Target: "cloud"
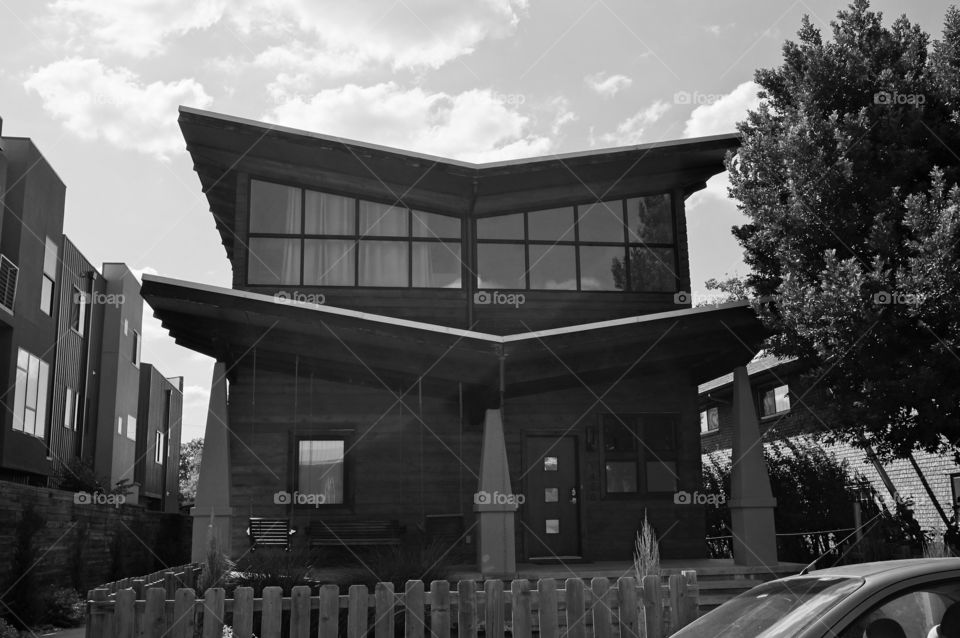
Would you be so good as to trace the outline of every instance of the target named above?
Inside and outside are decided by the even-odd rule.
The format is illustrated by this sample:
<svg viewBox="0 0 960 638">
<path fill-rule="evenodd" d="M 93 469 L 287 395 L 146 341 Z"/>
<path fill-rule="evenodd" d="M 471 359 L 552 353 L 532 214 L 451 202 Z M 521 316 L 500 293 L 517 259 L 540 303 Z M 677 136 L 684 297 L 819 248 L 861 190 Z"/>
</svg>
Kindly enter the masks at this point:
<svg viewBox="0 0 960 638">
<path fill-rule="evenodd" d="M 121 149 L 134 150 L 165 160 L 172 154 L 182 150 L 183 142 L 176 125 L 177 108 L 180 103 L 206 109 L 212 102 L 201 84 L 191 78 L 167 82 L 156 81 L 146 84 L 134 72 L 122 67 L 114 68 L 106 67 L 97 59 L 66 58 L 43 67 L 31 74 L 24 83 L 24 87 L 40 96 L 44 110 L 71 132 L 84 140 L 93 141 L 103 139 Z"/>
<path fill-rule="evenodd" d="M 145 2 L 141 0 L 58 0 L 49 6 L 51 14 L 47 23 L 57 29 L 67 29 L 68 44 L 75 44 L 78 37 L 93 40 L 102 52 L 118 52 L 141 58 L 163 52 L 170 38 L 182 36 L 191 31 L 206 29 L 217 23 L 222 17 L 227 4 L 226 0 L 169 0 Z"/>
<path fill-rule="evenodd" d="M 752 81 L 748 81 L 739 85 L 728 94 L 720 96 L 708 103 L 697 106 L 691 113 L 685 125 L 684 137 L 695 137 L 735 132 L 735 123 L 745 119 L 747 111 L 755 109 L 759 106 L 761 100 L 757 97 L 758 85 Z"/>
<path fill-rule="evenodd" d="M 628 88 L 632 85 L 632 79 L 622 74 L 608 75 L 603 71 L 598 73 L 586 76 L 585 81 L 588 86 L 594 91 L 600 95 L 607 98 L 612 97 L 621 90 Z"/>
<path fill-rule="evenodd" d="M 322 90 L 309 98 L 295 96 L 281 103 L 266 114 L 263 119 L 276 123 L 403 149 L 474 162 L 484 162 L 540 155 L 549 151 L 554 145 L 549 137 L 532 133 L 533 118 L 516 110 L 523 100 L 507 100 L 494 91 L 476 89 L 454 94 L 426 91 L 421 88 L 404 89 L 392 81 L 364 87 L 351 83 L 339 88 Z M 562 120 L 564 111 L 555 116 Z"/>
<path fill-rule="evenodd" d="M 644 135 L 648 127 L 660 119 L 672 106 L 666 102 L 659 100 L 620 123 L 614 132 L 602 134 L 599 138 L 605 145 L 618 146 L 638 144 L 645 141 Z"/>
</svg>

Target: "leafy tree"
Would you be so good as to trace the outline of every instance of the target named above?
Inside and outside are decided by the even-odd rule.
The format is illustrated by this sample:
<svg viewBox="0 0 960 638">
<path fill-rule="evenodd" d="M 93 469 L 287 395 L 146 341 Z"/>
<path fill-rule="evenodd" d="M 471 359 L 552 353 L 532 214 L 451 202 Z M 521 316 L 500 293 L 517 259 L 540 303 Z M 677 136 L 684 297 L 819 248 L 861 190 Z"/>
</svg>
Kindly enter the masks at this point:
<svg viewBox="0 0 960 638">
<path fill-rule="evenodd" d="M 699 306 L 746 300 L 750 298 L 750 290 L 745 280 L 737 277 L 727 277 L 729 278 L 719 280 L 715 278 L 708 279 L 705 283 L 705 288 L 712 293 L 713 299 L 696 304 Z"/>
<path fill-rule="evenodd" d="M 181 502 L 195 498 L 202 453 L 203 438 L 197 438 L 181 444 L 179 467 L 179 494 Z"/>
<path fill-rule="evenodd" d="M 881 456 L 904 456 L 916 448 L 934 451 L 954 450 L 960 431 L 960 291 L 960 193 L 955 186 L 960 173 L 960 12 L 951 7 L 946 14 L 943 39 L 930 45 L 930 37 L 904 16 L 885 28 L 880 13 L 870 11 L 868 0 L 857 0 L 832 23 L 833 41 L 826 42 L 805 17 L 795 42 L 785 43 L 781 67 L 756 71 L 762 104 L 738 125 L 743 145 L 727 158 L 732 195 L 749 221 L 733 230 L 754 273 L 746 279 L 753 293 L 776 301 L 758 308 L 772 335 L 769 345 L 774 355 L 793 356 L 811 365 L 810 378 L 831 398 L 825 410 L 838 438 L 872 444 Z"/>
</svg>

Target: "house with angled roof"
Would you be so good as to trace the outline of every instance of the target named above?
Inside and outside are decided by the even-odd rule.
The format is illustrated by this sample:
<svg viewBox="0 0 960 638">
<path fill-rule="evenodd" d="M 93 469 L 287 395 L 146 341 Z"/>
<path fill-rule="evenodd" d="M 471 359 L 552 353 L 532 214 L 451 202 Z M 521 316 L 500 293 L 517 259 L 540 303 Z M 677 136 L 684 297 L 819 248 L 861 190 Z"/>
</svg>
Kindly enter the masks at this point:
<svg viewBox="0 0 960 638">
<path fill-rule="evenodd" d="M 454 551 L 474 555 L 483 575 L 513 573 L 516 561 L 628 559 L 645 513 L 659 533 L 665 558 L 706 557 L 704 506 L 677 501 L 677 491 L 697 489 L 701 477 L 697 385 L 746 365 L 764 337 L 759 322 L 746 303 L 691 309 L 685 200 L 723 169 L 724 154 L 739 143 L 735 134 L 483 164 L 467 163 L 182 107 L 180 127 L 233 272 L 231 289 L 145 274 L 141 293 L 177 343 L 216 359 L 195 514 L 195 552 L 201 552 L 209 525 L 236 556 L 248 550 L 263 520 L 284 525 L 283 538 L 296 546 L 415 543 L 442 537 Z M 748 528 L 772 531 L 772 499 L 761 493 L 742 502 Z"/>
</svg>

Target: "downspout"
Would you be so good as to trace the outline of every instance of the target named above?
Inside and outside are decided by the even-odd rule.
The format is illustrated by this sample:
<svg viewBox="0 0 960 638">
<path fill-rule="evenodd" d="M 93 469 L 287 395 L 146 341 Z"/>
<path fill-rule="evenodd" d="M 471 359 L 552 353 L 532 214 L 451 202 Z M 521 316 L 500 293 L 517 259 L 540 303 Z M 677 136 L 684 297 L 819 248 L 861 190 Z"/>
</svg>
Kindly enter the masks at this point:
<svg viewBox="0 0 960 638">
<path fill-rule="evenodd" d="M 464 245 L 462 271 L 466 270 L 465 286 L 467 301 L 467 329 L 472 330 L 474 325 L 474 307 L 475 273 L 470 266 L 475 262 L 475 253 L 474 215 L 479 187 L 478 179 L 475 175 L 472 182 L 472 192 L 464 227 L 464 234 L 465 238 Z"/>
</svg>

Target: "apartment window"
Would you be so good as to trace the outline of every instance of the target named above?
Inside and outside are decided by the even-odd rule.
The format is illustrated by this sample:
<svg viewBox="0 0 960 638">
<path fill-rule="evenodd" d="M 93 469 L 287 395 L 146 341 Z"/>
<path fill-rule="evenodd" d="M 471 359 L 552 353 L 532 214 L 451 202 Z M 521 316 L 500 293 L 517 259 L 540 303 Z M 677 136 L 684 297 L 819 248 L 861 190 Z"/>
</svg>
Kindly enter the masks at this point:
<svg viewBox="0 0 960 638">
<path fill-rule="evenodd" d="M 700 412 L 700 429 L 701 433 L 705 433 L 719 430 L 719 424 L 718 407 L 712 407 Z"/>
<path fill-rule="evenodd" d="M 13 415 L 13 429 L 40 438 L 45 438 L 46 411 L 48 393 L 49 365 L 34 355 L 21 348 L 18 352 Z"/>
<path fill-rule="evenodd" d="M 122 417 L 118 417 L 118 425 L 117 434 L 122 435 L 123 435 L 124 432 L 123 427 L 123 419 Z"/>
<path fill-rule="evenodd" d="M 671 195 L 661 194 L 481 218 L 476 221 L 478 289 L 495 289 L 674 292 L 677 288 L 676 255 Z"/>
<path fill-rule="evenodd" d="M 256 285 L 401 287 L 405 288 L 461 288 L 461 222 L 458 218 L 259 180 L 251 180 L 247 284 Z"/>
<path fill-rule="evenodd" d="M 328 505 L 344 504 L 345 490 L 345 439 L 303 439 L 298 441 L 297 490 L 301 495 L 315 495 L 321 504 Z"/>
<path fill-rule="evenodd" d="M 644 493 L 675 492 L 677 483 L 677 470 L 676 419 L 674 415 L 603 415 L 602 428 L 604 459 L 604 482 L 606 496 L 626 496 Z"/>
<path fill-rule="evenodd" d="M 131 355 L 131 361 L 133 365 L 139 367 L 141 354 L 141 338 L 140 334 L 137 330 L 133 330 L 132 348 Z"/>
<path fill-rule="evenodd" d="M 71 299 L 70 318 L 70 327 L 82 337 L 85 333 L 86 318 L 87 300 L 86 294 L 74 285 L 72 298 Z"/>
<path fill-rule="evenodd" d="M 63 423 L 65 428 L 75 430 L 77 425 L 78 403 L 79 396 L 71 387 L 66 387 L 65 391 Z"/>
<path fill-rule="evenodd" d="M 56 278 L 58 253 L 58 246 L 51 238 L 47 237 L 45 243 L 42 278 L 41 285 L 41 297 L 40 306 L 42 311 L 48 315 L 52 314 Z"/>
<path fill-rule="evenodd" d="M 167 449 L 166 438 L 166 433 L 161 431 L 156 431 L 155 452 L 155 463 L 162 465 L 166 456 Z"/>
<path fill-rule="evenodd" d="M 137 433 L 136 434 L 137 423 L 136 418 L 131 415 L 127 415 L 126 433 L 126 437 L 132 441 L 135 441 Z"/>
<path fill-rule="evenodd" d="M 762 418 L 770 417 L 789 412 L 791 407 L 789 393 L 789 386 L 785 384 L 765 389 L 760 391 L 759 395 L 760 413 Z"/>
</svg>

